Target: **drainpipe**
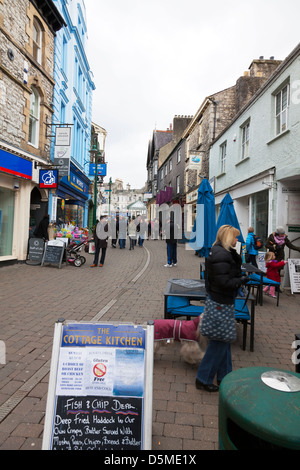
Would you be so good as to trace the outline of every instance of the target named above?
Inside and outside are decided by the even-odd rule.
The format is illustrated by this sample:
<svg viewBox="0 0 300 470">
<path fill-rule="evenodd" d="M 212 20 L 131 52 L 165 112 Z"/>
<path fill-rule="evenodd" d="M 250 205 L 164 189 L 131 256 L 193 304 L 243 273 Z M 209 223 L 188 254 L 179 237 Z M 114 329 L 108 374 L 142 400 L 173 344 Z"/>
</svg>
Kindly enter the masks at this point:
<svg viewBox="0 0 300 470">
<path fill-rule="evenodd" d="M 216 118 L 217 110 L 217 106 L 219 102 L 214 100 L 215 99 L 210 98 L 209 99 L 214 105 L 214 119 L 213 136 L 213 141 L 215 140 L 216 128 Z"/>
</svg>

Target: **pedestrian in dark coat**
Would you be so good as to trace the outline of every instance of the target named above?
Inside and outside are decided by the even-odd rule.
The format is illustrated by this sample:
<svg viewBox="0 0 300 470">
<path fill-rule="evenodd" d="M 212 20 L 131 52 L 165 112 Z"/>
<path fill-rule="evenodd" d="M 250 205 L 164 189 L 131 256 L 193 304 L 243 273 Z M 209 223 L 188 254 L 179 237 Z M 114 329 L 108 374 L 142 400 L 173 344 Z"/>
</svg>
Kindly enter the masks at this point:
<svg viewBox="0 0 300 470">
<path fill-rule="evenodd" d="M 216 310 L 225 311 L 230 310 L 230 314 L 234 314 L 234 306 L 235 300 L 239 287 L 246 282 L 247 277 L 242 277 L 241 267 L 242 259 L 235 249 L 237 241 L 237 236 L 241 233 L 237 229 L 229 225 L 223 225 L 218 231 L 216 240 L 206 261 L 205 278 L 207 294 L 209 299 L 214 302 Z M 212 383 L 216 375 L 218 384 L 232 369 L 231 350 L 230 343 L 210 339 L 208 345 L 205 355 L 200 364 L 196 378 L 196 388 L 212 392 L 218 391 L 218 386 Z M 226 306 L 232 307 L 229 310 Z"/>
<path fill-rule="evenodd" d="M 276 261 L 281 261 L 285 259 L 284 250 L 285 246 L 286 246 L 292 250 L 300 252 L 300 247 L 296 247 L 296 246 L 292 244 L 285 232 L 284 228 L 280 226 L 277 230 L 269 235 L 266 245 L 266 248 L 270 251 L 274 252 Z"/>
<path fill-rule="evenodd" d="M 173 266 L 177 266 L 177 244 L 178 232 L 177 227 L 172 219 L 167 220 L 166 228 L 166 232 L 165 230 L 166 235 L 167 251 L 167 264 L 163 266 L 169 268 Z"/>
<path fill-rule="evenodd" d="M 100 250 L 101 248 L 101 256 L 99 265 L 101 268 L 104 264 L 108 242 L 108 239 L 111 234 L 111 230 L 107 220 L 105 216 L 101 216 L 100 220 L 97 224 L 93 233 L 94 238 L 95 242 L 95 252 L 93 264 L 92 263 L 91 267 L 97 267 L 99 258 Z"/>
<path fill-rule="evenodd" d="M 41 238 L 47 240 L 49 240 L 48 230 L 49 224 L 49 214 L 46 214 L 43 218 L 34 232 L 34 236 L 37 238 Z"/>
</svg>

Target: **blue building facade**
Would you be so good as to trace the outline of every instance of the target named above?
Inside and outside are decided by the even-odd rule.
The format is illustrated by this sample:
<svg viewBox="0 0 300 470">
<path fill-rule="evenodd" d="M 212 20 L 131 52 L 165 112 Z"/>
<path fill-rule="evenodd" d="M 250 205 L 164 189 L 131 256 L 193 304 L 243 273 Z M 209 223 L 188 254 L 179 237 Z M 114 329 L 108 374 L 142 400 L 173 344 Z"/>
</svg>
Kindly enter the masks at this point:
<svg viewBox="0 0 300 470">
<path fill-rule="evenodd" d="M 89 63 L 86 55 L 87 31 L 85 5 L 84 0 L 54 0 L 55 5 L 62 16 L 67 26 L 61 29 L 57 34 L 55 41 L 55 60 L 54 79 L 55 83 L 53 105 L 53 119 L 52 134 L 56 131 L 59 125 L 67 125 L 71 128 L 70 147 L 70 169 L 69 176 L 63 176 L 60 181 L 58 189 L 51 194 L 49 202 L 50 219 L 59 223 L 74 223 L 78 226 L 86 227 L 88 223 L 89 188 L 90 180 L 88 176 L 90 155 L 92 112 L 92 98 L 95 88 Z M 54 162 L 55 152 L 55 143 L 53 139 L 51 158 Z"/>
</svg>

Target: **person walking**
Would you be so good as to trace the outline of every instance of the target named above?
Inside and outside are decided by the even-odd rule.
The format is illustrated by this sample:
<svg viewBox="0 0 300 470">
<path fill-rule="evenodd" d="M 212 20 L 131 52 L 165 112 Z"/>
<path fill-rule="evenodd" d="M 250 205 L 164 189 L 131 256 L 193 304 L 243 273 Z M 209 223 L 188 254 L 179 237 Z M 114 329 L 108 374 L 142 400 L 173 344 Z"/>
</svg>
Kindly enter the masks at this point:
<svg viewBox="0 0 300 470">
<path fill-rule="evenodd" d="M 124 249 L 126 247 L 127 229 L 127 218 L 120 215 L 119 220 L 118 232 L 119 238 L 119 243 L 120 249 Z"/>
<path fill-rule="evenodd" d="M 143 245 L 144 241 L 146 237 L 147 228 L 147 224 L 144 218 L 142 216 L 139 223 L 139 231 L 138 244 L 141 248 Z"/>
<path fill-rule="evenodd" d="M 248 257 L 247 261 L 251 264 L 257 268 L 258 268 L 256 258 L 257 254 L 258 256 L 258 251 L 255 247 L 254 228 L 249 226 L 248 231 L 248 235 L 246 239 L 246 248 L 248 256 Z"/>
<path fill-rule="evenodd" d="M 100 267 L 103 267 L 106 256 L 106 252 L 108 243 L 108 239 L 111 234 L 111 231 L 107 220 L 105 216 L 100 216 L 100 222 L 98 222 L 94 231 L 95 249 L 94 261 L 91 267 L 97 267 L 100 253 L 100 248 L 101 250 Z"/>
<path fill-rule="evenodd" d="M 176 227 L 173 220 L 171 218 L 167 220 L 165 232 L 166 236 L 167 250 L 167 264 L 164 265 L 164 267 L 170 268 L 173 266 L 177 266 L 177 232 Z"/>
<path fill-rule="evenodd" d="M 130 244 L 129 250 L 133 250 L 136 240 L 136 229 L 137 227 L 135 221 L 135 217 L 133 216 L 128 226 L 128 232 Z"/>
<path fill-rule="evenodd" d="M 205 334 L 203 330 L 205 322 L 211 312 L 223 315 L 226 319 L 231 321 L 232 335 L 234 339 L 236 334 L 235 317 L 235 298 L 241 285 L 247 282 L 248 278 L 242 276 L 241 267 L 242 261 L 241 257 L 235 249 L 237 241 L 237 236 L 241 233 L 237 229 L 229 225 L 225 225 L 220 227 L 217 234 L 216 240 L 209 255 L 206 259 L 205 279 L 205 283 L 207 294 L 207 298 L 200 331 L 209 339 L 208 347 L 198 369 L 196 377 L 196 388 L 205 390 L 209 392 L 218 392 L 219 386 L 212 383 L 216 375 L 218 384 L 232 369 L 231 349 L 230 342 L 218 339 L 221 335 L 217 329 L 212 329 L 212 335 Z"/>
</svg>

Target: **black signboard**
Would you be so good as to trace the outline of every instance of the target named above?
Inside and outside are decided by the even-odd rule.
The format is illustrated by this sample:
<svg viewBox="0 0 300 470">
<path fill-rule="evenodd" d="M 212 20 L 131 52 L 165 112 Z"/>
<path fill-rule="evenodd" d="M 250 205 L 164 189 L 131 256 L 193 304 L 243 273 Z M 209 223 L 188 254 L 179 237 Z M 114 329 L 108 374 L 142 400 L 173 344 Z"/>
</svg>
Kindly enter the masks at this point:
<svg viewBox="0 0 300 470">
<path fill-rule="evenodd" d="M 57 400 L 56 412 L 54 422 L 52 450 L 140 450 L 142 442 L 141 428 L 142 418 L 142 399 L 130 397 L 104 397 L 95 396 L 83 397 L 59 396 Z"/>
<path fill-rule="evenodd" d="M 36 265 L 40 265 L 42 261 L 43 257 L 44 249 L 44 244 L 45 244 L 43 239 L 35 238 L 30 238 L 28 244 L 28 259 L 26 260 L 26 264 Z"/>
<path fill-rule="evenodd" d="M 45 249 L 44 254 L 41 265 L 43 266 L 46 263 L 54 264 L 58 264 L 60 269 L 65 249 L 65 245 L 54 245 L 47 243 Z"/>
</svg>

